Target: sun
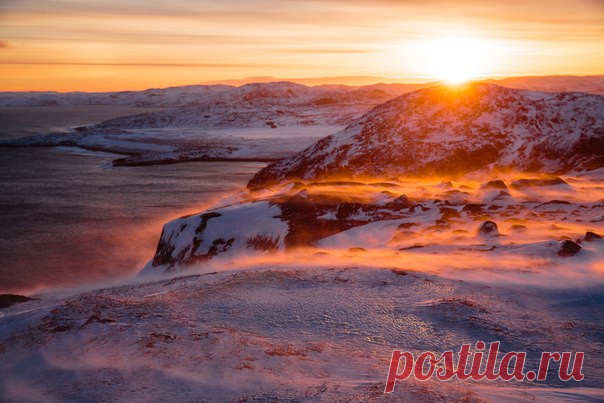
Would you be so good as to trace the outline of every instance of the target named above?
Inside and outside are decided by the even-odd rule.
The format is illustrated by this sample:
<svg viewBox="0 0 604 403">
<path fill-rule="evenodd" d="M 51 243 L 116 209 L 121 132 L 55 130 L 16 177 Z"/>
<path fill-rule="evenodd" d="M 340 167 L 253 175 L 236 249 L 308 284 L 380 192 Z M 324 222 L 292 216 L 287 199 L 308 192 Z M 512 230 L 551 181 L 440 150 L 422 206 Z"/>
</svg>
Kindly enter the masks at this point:
<svg viewBox="0 0 604 403">
<path fill-rule="evenodd" d="M 487 60 L 485 59 L 491 50 L 486 42 L 475 38 L 458 36 L 446 36 L 421 43 L 417 48 L 417 56 L 426 76 L 452 84 L 459 84 L 479 77 L 485 74 Z"/>
</svg>

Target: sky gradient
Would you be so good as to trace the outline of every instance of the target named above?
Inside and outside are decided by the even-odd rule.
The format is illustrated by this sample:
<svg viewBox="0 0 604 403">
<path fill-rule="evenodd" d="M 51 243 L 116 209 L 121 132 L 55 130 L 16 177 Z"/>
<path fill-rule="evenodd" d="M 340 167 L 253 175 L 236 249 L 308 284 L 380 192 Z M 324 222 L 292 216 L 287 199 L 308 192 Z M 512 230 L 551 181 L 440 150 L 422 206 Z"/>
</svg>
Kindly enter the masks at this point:
<svg viewBox="0 0 604 403">
<path fill-rule="evenodd" d="M 220 1 L 166 0 L 145 1 L 139 0 L 0 0 L 0 90 L 70 90 L 103 91 L 195 84 L 257 76 L 294 77 L 365 76 L 401 77 L 407 81 L 430 81 L 442 79 L 449 67 L 465 71 L 473 77 L 567 74 L 580 75 L 604 74 L 604 0 L 542 0 L 473 1 L 417 0 L 224 0 Z"/>
</svg>

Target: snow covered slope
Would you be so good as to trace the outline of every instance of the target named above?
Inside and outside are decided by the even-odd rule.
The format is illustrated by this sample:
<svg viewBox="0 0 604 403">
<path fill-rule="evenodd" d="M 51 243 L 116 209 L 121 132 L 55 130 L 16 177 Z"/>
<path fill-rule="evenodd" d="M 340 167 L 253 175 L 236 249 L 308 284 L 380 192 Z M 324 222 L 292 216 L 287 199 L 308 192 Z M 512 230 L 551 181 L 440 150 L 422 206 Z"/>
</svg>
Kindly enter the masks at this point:
<svg viewBox="0 0 604 403">
<path fill-rule="evenodd" d="M 604 243 L 600 237 L 604 232 L 604 169 L 581 175 L 557 178 L 501 176 L 496 180 L 465 179 L 451 182 L 408 180 L 369 183 L 353 182 L 297 182 L 273 189 L 253 189 L 239 193 L 206 211 L 171 221 L 164 226 L 155 256 L 146 266 L 142 273 L 162 273 L 194 268 L 236 267 L 257 262 L 297 262 L 301 264 L 346 264 L 387 265 L 391 267 L 416 267 L 442 272 L 490 267 L 505 277 L 516 270 L 529 270 L 539 274 L 534 279 L 543 283 L 548 277 L 554 281 L 563 273 L 587 272 L 602 279 L 601 263 L 604 259 Z"/>
<path fill-rule="evenodd" d="M 604 167 L 604 96 L 577 93 L 541 93 L 510 89 L 491 84 L 472 83 L 460 86 L 440 86 L 408 93 L 379 106 L 343 130 L 319 141 L 297 155 L 274 163 L 257 174 L 250 182 L 250 187 L 265 186 L 281 182 L 304 179 L 321 180 L 332 178 L 388 178 L 404 175 L 426 176 L 435 175 L 453 176 L 485 168 L 493 168 L 536 172 L 563 173 Z"/>
<path fill-rule="evenodd" d="M 401 93 L 402 87 L 385 85 L 362 87 L 332 86 L 309 87 L 287 82 L 250 84 L 239 87 L 219 86 L 198 86 L 120 94 L 63 94 L 64 102 L 82 103 L 115 101 L 151 106 L 170 106 L 167 110 L 117 118 L 94 125 L 76 128 L 66 133 L 14 139 L 3 145 L 15 146 L 42 145 L 47 146 L 66 145 L 125 154 L 129 156 L 116 161 L 116 165 L 132 165 L 214 159 L 241 159 L 273 161 L 286 156 L 291 156 L 313 143 L 316 139 L 334 133 L 375 106 Z"/>
<path fill-rule="evenodd" d="M 235 87 L 224 85 L 193 85 L 189 86 L 173 87 L 161 89 L 151 89 L 140 91 L 103 92 L 99 93 L 75 92 L 60 93 L 56 92 L 0 92 L 0 106 L 72 106 L 95 105 L 123 105 L 145 107 L 175 107 L 182 106 L 200 99 L 210 98 L 219 92 L 226 91 Z"/>
<path fill-rule="evenodd" d="M 530 401 L 544 402 L 561 401 L 601 402 L 604 397 L 604 371 L 598 360 L 604 347 L 602 335 L 604 331 L 602 285 L 584 289 L 552 290 L 548 288 L 451 280 L 411 270 L 372 269 L 357 266 L 292 268 L 291 264 L 228 272 L 199 274 L 145 283 L 100 289 L 62 298 L 50 296 L 0 310 L 0 400 L 12 402 L 68 402 L 97 401 L 126 402 L 185 401 L 208 402 L 338 402 Z M 552 370 L 545 382 L 461 381 L 400 381 L 391 395 L 383 394 L 392 350 L 412 351 L 416 358 L 422 351 L 458 351 L 463 343 L 475 344 L 477 340 L 501 342 L 501 352 L 518 351 L 528 351 L 525 371 L 537 369 L 541 351 L 584 351 L 583 382 L 560 382 Z M 549 368 L 559 368 L 553 361 Z"/>
<path fill-rule="evenodd" d="M 365 87 L 329 86 L 310 87 L 289 82 L 249 84 L 214 93 L 210 96 L 200 97 L 186 104 L 180 105 L 178 109 L 131 117 L 118 118 L 99 125 L 92 129 L 115 129 L 186 126 L 213 127 L 250 127 L 270 125 L 282 126 L 326 124 L 341 124 L 349 122 L 352 117 L 357 117 L 360 111 L 365 111 L 400 94 L 394 86 L 391 92 L 386 88 Z"/>
</svg>

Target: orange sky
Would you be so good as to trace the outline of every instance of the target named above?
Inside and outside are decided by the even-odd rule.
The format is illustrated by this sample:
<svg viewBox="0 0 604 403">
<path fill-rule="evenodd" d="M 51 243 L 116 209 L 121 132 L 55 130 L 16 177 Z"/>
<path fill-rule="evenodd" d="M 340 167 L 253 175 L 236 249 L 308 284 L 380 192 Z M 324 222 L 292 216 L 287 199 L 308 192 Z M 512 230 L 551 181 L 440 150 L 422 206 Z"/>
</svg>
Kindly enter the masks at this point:
<svg viewBox="0 0 604 403">
<path fill-rule="evenodd" d="M 0 90 L 78 90 L 93 91 L 135 89 L 191 84 L 255 76 L 297 77 L 364 76 L 400 77 L 417 81 L 429 81 L 445 78 L 448 69 L 457 69 L 473 76 L 545 75 L 554 74 L 604 74 L 604 0 L 486 0 L 482 1 L 408 0 L 230 0 L 213 1 L 193 0 L 0 0 Z"/>
</svg>

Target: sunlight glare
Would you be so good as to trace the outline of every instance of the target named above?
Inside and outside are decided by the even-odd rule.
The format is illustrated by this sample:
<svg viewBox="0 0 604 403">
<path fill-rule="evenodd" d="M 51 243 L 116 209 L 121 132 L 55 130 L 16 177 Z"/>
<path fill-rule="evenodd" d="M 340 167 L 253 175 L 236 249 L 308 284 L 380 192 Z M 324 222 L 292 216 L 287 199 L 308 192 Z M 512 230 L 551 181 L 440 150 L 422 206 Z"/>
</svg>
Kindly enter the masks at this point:
<svg viewBox="0 0 604 403">
<path fill-rule="evenodd" d="M 481 76 L 486 73 L 486 57 L 492 51 L 485 41 L 472 38 L 451 36 L 431 40 L 420 44 L 417 50 L 417 55 L 425 70 L 425 74 L 436 79 L 445 81 L 452 84 L 458 84 Z"/>
</svg>

